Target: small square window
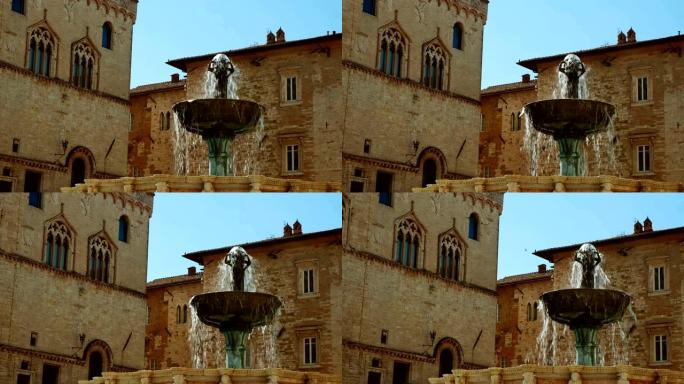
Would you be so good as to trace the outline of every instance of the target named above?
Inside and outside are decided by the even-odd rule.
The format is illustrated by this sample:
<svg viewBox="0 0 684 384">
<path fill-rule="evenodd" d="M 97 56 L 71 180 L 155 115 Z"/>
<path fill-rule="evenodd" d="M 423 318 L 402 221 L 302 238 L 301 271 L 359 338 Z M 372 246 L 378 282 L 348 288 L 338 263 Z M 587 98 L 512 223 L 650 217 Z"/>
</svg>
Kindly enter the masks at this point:
<svg viewBox="0 0 684 384">
<path fill-rule="evenodd" d="M 12 172 L 11 168 L 7 167 L 5 167 L 4 166 L 2 175 L 6 177 L 10 177 L 12 176 Z"/>
<path fill-rule="evenodd" d="M 668 341 L 666 335 L 656 335 L 654 338 L 654 345 L 655 349 L 654 354 L 654 362 L 668 362 Z"/>
<path fill-rule="evenodd" d="M 59 373 L 60 367 L 55 365 L 43 364 L 42 380 L 42 384 L 59 384 Z"/>
<path fill-rule="evenodd" d="M 13 139 L 12 148 L 12 152 L 14 153 L 18 153 L 20 148 L 20 140 L 19 138 L 15 138 Z"/>
<path fill-rule="evenodd" d="M 299 144 L 292 144 L 290 145 L 286 145 L 286 172 L 300 172 L 300 163 Z"/>
<path fill-rule="evenodd" d="M 376 15 L 376 1 L 378 0 L 363 0 L 363 12 L 370 15 Z"/>
<path fill-rule="evenodd" d="M 304 349 L 304 356 L 303 361 L 305 365 L 312 365 L 318 363 L 317 350 L 317 341 L 316 337 L 308 337 L 303 339 Z"/>
<path fill-rule="evenodd" d="M 25 0 L 12 0 L 12 11 L 17 12 L 15 13 L 25 14 Z"/>
<path fill-rule="evenodd" d="M 351 181 L 350 186 L 350 192 L 353 193 L 362 193 L 364 192 L 365 186 L 364 182 L 358 181 Z"/>
<path fill-rule="evenodd" d="M 30 365 L 29 361 L 22 361 L 20 364 L 20 369 L 23 370 L 28 370 L 30 369 Z"/>
<path fill-rule="evenodd" d="M 364 148 L 363 146 L 364 154 L 369 154 L 371 149 L 371 140 L 367 139 L 364 142 Z"/>
</svg>

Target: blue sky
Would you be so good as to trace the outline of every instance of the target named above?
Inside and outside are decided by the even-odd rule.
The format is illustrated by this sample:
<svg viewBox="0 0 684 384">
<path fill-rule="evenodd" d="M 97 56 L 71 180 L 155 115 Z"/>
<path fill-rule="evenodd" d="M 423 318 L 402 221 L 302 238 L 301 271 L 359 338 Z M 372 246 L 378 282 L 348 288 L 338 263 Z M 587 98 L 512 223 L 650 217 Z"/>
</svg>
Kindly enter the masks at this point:
<svg viewBox="0 0 684 384">
<path fill-rule="evenodd" d="M 148 261 L 148 280 L 187 273 L 187 267 L 196 266 L 193 262 L 182 257 L 184 253 L 267 239 L 281 236 L 285 224 L 299 220 L 305 233 L 341 228 L 341 194 L 333 193 L 275 193 L 183 194 L 179 193 L 167 194 L 159 193 L 155 195 L 153 214 L 150 221 Z"/>
<path fill-rule="evenodd" d="M 177 70 L 165 64 L 166 60 L 265 43 L 266 32 L 283 27 L 289 40 L 323 35 L 332 30 L 342 31 L 341 0 L 251 0 L 247 1 L 225 0 L 192 0 L 190 8 L 188 0 L 145 0 L 140 2 L 134 34 L 131 86 L 164 81 Z M 519 60 L 614 44 L 619 30 L 635 29 L 639 40 L 653 39 L 673 35 L 684 30 L 684 7 L 680 0 L 577 0 L 570 1 L 551 0 L 491 0 L 489 8 L 489 16 L 485 31 L 482 87 L 517 81 L 527 70 L 515 64 Z"/>
<path fill-rule="evenodd" d="M 521 75 L 530 72 L 515 63 L 521 60 L 598 47 L 608 44 L 615 44 L 620 30 L 626 31 L 631 27 L 635 29 L 639 41 L 675 35 L 680 31 L 684 32 L 684 3 L 680 0 L 574 0 L 570 1 L 552 0 L 492 0 L 489 5 L 489 14 L 484 37 L 483 78 L 483 87 L 499 84 L 520 81 Z"/>
<path fill-rule="evenodd" d="M 173 59 L 251 46 L 264 43 L 269 30 L 275 31 L 282 26 L 288 40 L 294 40 L 324 35 L 329 31 L 341 32 L 342 28 L 341 0 L 185 0 L 144 0 L 139 2 L 137 21 L 134 30 L 131 86 L 150 83 L 168 81 L 170 74 L 180 71 L 165 64 L 169 59 Z"/>
<path fill-rule="evenodd" d="M 648 215 L 653 222 L 654 230 L 658 230 L 684 226 L 684 194 L 641 193 L 637 194 L 577 194 L 559 193 L 523 194 L 505 194 L 504 207 L 500 222 L 498 277 L 533 272 L 544 260 L 531 254 L 537 250 L 608 238 L 632 233 L 635 220 L 643 221 Z"/>
</svg>

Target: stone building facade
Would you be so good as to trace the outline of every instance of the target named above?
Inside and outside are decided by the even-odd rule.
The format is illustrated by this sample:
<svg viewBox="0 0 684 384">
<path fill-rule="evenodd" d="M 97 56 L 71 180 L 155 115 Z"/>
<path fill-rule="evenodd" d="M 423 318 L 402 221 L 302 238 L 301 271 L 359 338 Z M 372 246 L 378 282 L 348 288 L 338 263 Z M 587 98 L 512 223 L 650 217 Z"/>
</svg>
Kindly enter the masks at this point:
<svg viewBox="0 0 684 384">
<path fill-rule="evenodd" d="M 684 228 L 654 230 L 652 221 L 647 218 L 644 223 L 636 222 L 632 234 L 590 242 L 603 254 L 603 268 L 610 281 L 610 288 L 630 293 L 635 318 L 628 314 L 621 325 L 622 331 L 629 336 L 627 345 L 622 343 L 619 329 L 608 327 L 600 332 L 601 353 L 607 366 L 617 363 L 628 363 L 636 367 L 669 369 L 681 371 L 684 367 L 684 340 L 682 334 L 684 327 L 682 304 L 682 261 L 684 253 Z M 552 279 L 530 276 L 517 282 L 515 277 L 510 278 L 510 284 L 500 284 L 500 306 L 512 303 L 516 308 L 502 309 L 500 327 L 501 332 L 497 336 L 497 347 L 506 365 L 537 361 L 538 356 L 527 356 L 527 351 L 537 351 L 536 339 L 525 335 L 538 335 L 542 328 L 542 321 L 525 322 L 521 317 L 526 312 L 526 305 L 532 302 L 544 290 L 569 288 L 573 256 L 582 244 L 574 244 L 561 247 L 537 251 L 533 253 L 554 264 Z M 572 364 L 574 357 L 572 333 L 560 330 L 556 359 L 559 364 Z M 518 314 L 518 322 L 524 334 L 506 344 L 505 333 L 512 312 Z M 519 289 L 526 299 L 515 301 L 506 292 Z"/>
<path fill-rule="evenodd" d="M 146 288 L 148 311 L 148 321 L 145 331 L 145 368 L 150 370 L 163 369 L 175 367 L 192 367 L 192 363 L 188 343 L 188 336 L 190 323 L 189 302 L 194 295 L 202 293 L 202 273 L 196 271 L 196 267 L 190 267 L 186 275 L 157 279 L 148 283 Z"/>
<path fill-rule="evenodd" d="M 237 69 L 235 75 L 238 98 L 256 101 L 265 107 L 264 126 L 254 132 L 238 136 L 233 144 L 235 175 L 261 175 L 280 178 L 340 182 L 342 168 L 340 155 L 342 138 L 341 73 L 341 58 L 342 35 L 334 31 L 323 36 L 300 40 L 287 41 L 283 30 L 279 30 L 277 34 L 269 33 L 266 44 L 223 52 L 230 57 Z M 184 173 L 192 175 L 208 173 L 206 146 L 197 135 L 181 135 L 188 148 L 186 152 L 173 147 L 178 135 L 171 115 L 169 128 L 166 115 L 177 101 L 205 97 L 205 76 L 208 65 L 215 53 L 173 60 L 167 63 L 187 73 L 187 79 L 174 82 L 148 85 L 132 90 L 133 118 L 130 147 L 133 153 L 129 160 L 129 171 L 133 175 L 142 176 L 156 173 L 173 174 Z"/>
<path fill-rule="evenodd" d="M 421 383 L 457 368 L 489 367 L 495 364 L 495 343 L 496 281 L 499 219 L 503 205 L 502 195 L 472 194 L 396 194 L 391 195 L 391 206 L 380 194 L 349 194 L 343 201 L 343 239 L 344 249 L 342 269 L 342 318 L 346 319 L 343 343 L 343 382 L 353 384 Z"/>
<path fill-rule="evenodd" d="M 537 360 L 537 350 L 536 345 L 544 315 L 540 310 L 538 301 L 541 294 L 552 290 L 552 280 L 553 270 L 546 270 L 546 264 L 541 264 L 536 272 L 525 274 L 505 277 L 497 282 L 497 299 L 498 303 L 496 333 L 496 347 L 497 367 L 511 367 L 529 363 L 533 365 Z"/>
<path fill-rule="evenodd" d="M 57 191 L 88 178 L 105 178 L 125 176 L 127 171 L 127 137 L 130 124 L 130 110 L 128 100 L 133 25 L 136 18 L 138 0 L 83 0 L 64 2 L 50 1 L 2 0 L 0 16 L 0 81 L 3 85 L 3 91 L 0 95 L 0 119 L 3 123 L 3 133 L 0 137 L 0 191 L 8 192 Z"/>
<path fill-rule="evenodd" d="M 344 106 L 343 178 L 344 190 L 354 192 L 407 192 L 439 179 L 454 179 L 475 177 L 478 173 L 478 135 L 481 126 L 480 91 L 484 26 L 487 18 L 488 0 L 419 1 L 415 0 L 343 0 L 343 95 L 341 99 Z"/>
<path fill-rule="evenodd" d="M 630 30 L 627 34 L 619 33 L 617 44 L 576 52 L 588 68 L 586 79 L 589 98 L 615 104 L 614 137 L 604 135 L 585 146 L 589 176 L 614 175 L 641 180 L 684 181 L 684 156 L 681 151 L 684 115 L 684 99 L 680 96 L 684 85 L 684 63 L 681 59 L 684 42 L 684 36 L 678 35 L 652 40 L 638 41 L 634 31 Z M 518 172 L 523 175 L 531 174 L 529 150 L 521 150 L 520 142 L 525 133 L 525 126 L 512 132 L 512 125 L 505 115 L 500 120 L 497 114 L 521 106 L 532 101 L 552 98 L 557 85 L 556 69 L 564 54 L 520 61 L 520 65 L 537 73 L 536 94 L 525 84 L 510 87 L 500 86 L 493 89 L 508 88 L 504 91 L 483 90 L 483 102 L 493 97 L 492 104 L 482 108 L 486 122 L 494 117 L 495 123 L 481 134 L 481 145 L 486 146 L 480 154 L 480 176 L 500 176 Z M 547 148 L 542 148 L 536 167 L 536 175 L 556 175 L 558 171 L 557 155 L 553 151 L 555 144 L 549 140 Z M 512 100 L 512 104 L 501 109 L 502 100 Z M 594 141 L 599 143 L 598 151 L 594 146 Z M 500 144 L 495 140 L 500 135 Z"/>
<path fill-rule="evenodd" d="M 484 89 L 481 94 L 482 112 L 483 123 L 480 134 L 479 163 L 479 175 L 486 178 L 510 175 L 525 175 L 530 174 L 529 162 L 524 147 L 526 118 L 519 113 L 525 105 L 535 100 L 537 96 L 536 81 L 525 75 L 521 82 L 495 86 Z"/>
<path fill-rule="evenodd" d="M 99 194 L 95 195 L 67 194 L 43 194 L 39 208 L 26 194 L 0 194 L 0 314 L 0 383 L 72 383 L 98 375 L 104 371 L 126 371 L 144 369 L 144 326 L 146 322 L 145 285 L 147 266 L 148 225 L 152 209 L 152 197 L 144 195 Z"/>
</svg>

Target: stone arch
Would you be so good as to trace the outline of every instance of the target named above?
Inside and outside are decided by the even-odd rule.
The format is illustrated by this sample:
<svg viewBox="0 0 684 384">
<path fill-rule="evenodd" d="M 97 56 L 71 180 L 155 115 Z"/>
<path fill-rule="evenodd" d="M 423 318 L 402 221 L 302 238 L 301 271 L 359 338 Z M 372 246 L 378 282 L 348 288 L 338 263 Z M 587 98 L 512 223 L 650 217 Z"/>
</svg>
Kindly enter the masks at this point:
<svg viewBox="0 0 684 384">
<path fill-rule="evenodd" d="M 107 343 L 102 340 L 96 339 L 90 342 L 84 349 L 82 358 L 88 370 L 88 379 L 90 380 L 96 376 L 101 376 L 102 372 L 110 371 L 113 364 L 111 349 Z"/>
<path fill-rule="evenodd" d="M 427 147 L 419 154 L 416 166 L 420 169 L 423 184 L 429 181 L 429 184 L 434 184 L 434 180 L 427 180 L 427 178 L 431 179 L 433 178 L 431 174 L 426 174 L 426 164 L 434 164 L 434 179 L 436 180 L 442 178 L 447 172 L 447 165 L 446 158 L 441 150 L 435 147 Z M 428 168 L 427 171 L 431 171 Z M 424 188 L 427 185 L 423 185 Z"/>
<path fill-rule="evenodd" d="M 438 366 L 440 378 L 445 373 L 451 373 L 451 370 L 461 368 L 463 360 L 463 351 L 461 345 L 456 339 L 449 337 L 445 337 L 435 344 L 433 356 L 436 360 Z M 451 361 L 442 361 L 442 358 L 446 358 L 451 356 Z M 451 366 L 448 372 L 441 372 L 449 367 L 449 362 Z M 448 353 L 443 352 L 448 350 Z"/>
<path fill-rule="evenodd" d="M 81 146 L 77 146 L 70 151 L 66 159 L 66 165 L 69 170 L 71 181 L 71 186 L 75 186 L 75 183 L 83 183 L 83 180 L 92 176 L 96 171 L 95 159 L 93 153 L 88 148 Z"/>
</svg>

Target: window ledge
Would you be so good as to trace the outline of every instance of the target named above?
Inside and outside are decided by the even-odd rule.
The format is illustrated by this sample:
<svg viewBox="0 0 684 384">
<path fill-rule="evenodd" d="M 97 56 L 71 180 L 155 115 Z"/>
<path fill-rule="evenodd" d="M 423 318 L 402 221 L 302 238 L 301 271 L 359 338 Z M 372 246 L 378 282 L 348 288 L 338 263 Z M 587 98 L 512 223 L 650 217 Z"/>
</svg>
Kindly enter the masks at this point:
<svg viewBox="0 0 684 384">
<path fill-rule="evenodd" d="M 672 362 L 668 361 L 664 362 L 651 362 L 650 361 L 649 366 L 654 367 L 658 367 L 671 366 L 673 365 Z"/>
<path fill-rule="evenodd" d="M 302 100 L 295 100 L 291 101 L 281 101 L 280 106 L 282 107 L 286 107 L 300 105 L 302 104 Z"/>
<path fill-rule="evenodd" d="M 301 171 L 297 171 L 289 172 L 286 171 L 281 174 L 284 176 L 303 176 L 304 174 L 305 173 Z"/>
<path fill-rule="evenodd" d="M 632 107 L 649 106 L 653 105 L 653 100 L 647 100 L 645 101 L 633 101 L 631 105 Z"/>
<path fill-rule="evenodd" d="M 649 177 L 656 176 L 656 173 L 652 171 L 648 171 L 650 172 L 634 172 L 632 173 L 632 177 Z"/>
<path fill-rule="evenodd" d="M 321 365 L 318 363 L 314 363 L 316 364 L 301 364 L 299 365 L 299 369 L 316 369 L 321 368 Z"/>
<path fill-rule="evenodd" d="M 319 296 L 318 292 L 315 293 L 305 294 L 302 293 L 298 294 L 297 298 L 300 299 L 307 299 L 318 298 Z"/>
<path fill-rule="evenodd" d="M 648 294 L 649 297 L 654 296 L 661 296 L 668 295 L 670 294 L 670 290 L 662 290 L 660 291 L 649 291 Z"/>
</svg>

